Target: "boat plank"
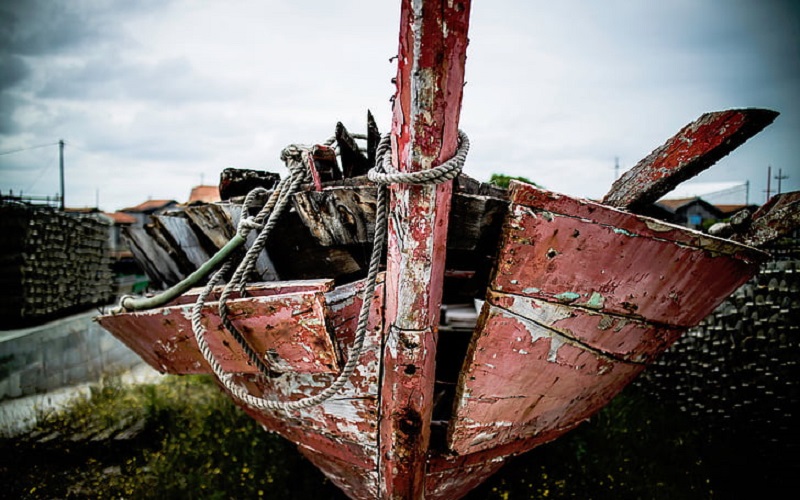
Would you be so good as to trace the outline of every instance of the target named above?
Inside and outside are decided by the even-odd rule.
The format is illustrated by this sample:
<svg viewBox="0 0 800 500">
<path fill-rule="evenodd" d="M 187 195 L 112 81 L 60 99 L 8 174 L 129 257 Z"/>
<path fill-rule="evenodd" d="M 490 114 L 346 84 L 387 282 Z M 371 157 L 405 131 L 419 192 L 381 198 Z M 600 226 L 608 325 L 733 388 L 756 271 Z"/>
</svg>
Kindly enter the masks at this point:
<svg viewBox="0 0 800 500">
<path fill-rule="evenodd" d="M 679 184 L 708 168 L 769 125 L 778 116 L 777 112 L 764 109 L 736 109 L 724 111 L 707 113 L 685 127 L 616 180 L 602 202 L 613 207 L 631 209 L 634 213 L 637 209 L 653 203 L 672 190 Z"/>
<path fill-rule="evenodd" d="M 730 237 L 734 240 L 747 245 L 758 247 L 779 238 L 800 227 L 800 190 L 776 195 L 754 213 L 747 229 Z"/>
<path fill-rule="evenodd" d="M 178 282 L 186 276 L 172 259 L 166 250 L 156 243 L 142 227 L 132 227 L 123 227 L 123 234 L 135 258 L 145 269 L 149 278 L 154 281 L 153 285 L 157 287 L 160 285 L 165 287 Z"/>
<path fill-rule="evenodd" d="M 729 295 L 755 273 L 767 255 L 762 252 L 686 229 L 563 195 L 551 195 L 533 186 L 517 183 L 511 189 L 513 204 L 506 221 L 493 285 L 494 290 L 553 302 L 603 310 L 607 313 L 646 319 L 651 322 L 678 327 L 692 327 L 713 310 L 721 297 Z"/>
<path fill-rule="evenodd" d="M 315 449 L 300 445 L 298 449 L 310 462 L 320 469 L 329 480 L 338 487 L 352 500 L 373 500 L 379 497 L 379 491 L 377 470 L 361 468 L 346 461 L 338 459 L 336 455 L 320 452 Z"/>
<path fill-rule="evenodd" d="M 223 248 L 235 234 L 234 225 L 224 209 L 219 204 L 213 203 L 185 207 L 185 213 L 202 234 L 209 240 L 219 249 Z"/>
<path fill-rule="evenodd" d="M 337 395 L 315 407 L 287 412 L 262 411 L 242 406 L 250 415 L 267 428 L 300 445 L 302 453 L 314 455 L 312 459 L 340 488 L 358 495 L 363 495 L 360 488 L 365 487 L 369 498 L 377 498 L 378 464 L 378 443 L 377 420 L 378 411 L 379 363 L 383 333 L 383 275 L 379 275 L 379 280 L 371 303 L 363 353 L 356 370 Z M 317 394 L 332 382 L 336 374 L 286 372 L 273 377 L 242 375 L 237 378 L 253 393 L 269 399 L 296 400 Z M 333 289 L 326 294 L 329 328 L 345 354 L 354 342 L 364 283 L 360 281 Z"/>
<path fill-rule="evenodd" d="M 195 269 L 201 267 L 205 262 L 209 260 L 210 256 L 200 241 L 191 224 L 189 218 L 181 213 L 173 215 L 156 215 L 152 216 L 171 237 L 175 244 L 185 256 Z"/>
<path fill-rule="evenodd" d="M 444 467 L 440 468 L 434 466 L 443 462 L 431 463 L 426 480 L 426 500 L 447 500 L 460 498 L 479 485 L 498 470 L 506 461 L 501 457 L 492 457 L 483 462 L 467 466 Z"/>
<path fill-rule="evenodd" d="M 466 455 L 516 441 L 534 439 L 526 442 L 527 447 L 541 444 L 572 428 L 598 411 L 643 370 L 645 366 L 616 360 L 579 344 L 570 342 L 560 334 L 486 301 L 478 325 L 478 335 L 470 347 L 456 397 L 456 408 L 448 437 L 449 447 L 457 453 Z"/>
<path fill-rule="evenodd" d="M 267 281 L 276 281 L 280 278 L 266 247 L 259 255 L 256 261 L 255 271 L 260 275 L 262 280 Z M 234 228 L 238 227 L 242 216 L 243 206 L 240 204 L 227 203 L 220 206 L 227 217 L 231 222 Z M 247 235 L 245 245 L 246 248 L 250 248 L 254 243 L 257 237 L 256 231 L 250 231 Z"/>
<path fill-rule="evenodd" d="M 649 363 L 662 353 L 684 333 L 685 329 L 647 322 L 628 316 L 607 314 L 585 306 L 581 307 L 549 302 L 529 297 L 507 294 L 489 290 L 488 295 L 491 302 L 508 311 L 560 333 L 564 338 L 596 350 L 616 359 L 638 363 Z"/>
<path fill-rule="evenodd" d="M 335 128 L 335 136 L 339 149 L 340 157 L 344 178 L 350 178 L 365 175 L 371 166 L 367 157 L 361 151 L 356 141 L 342 123 L 338 122 Z"/>
<path fill-rule="evenodd" d="M 594 414 L 644 369 L 645 363 L 669 346 L 684 329 L 698 322 L 726 296 L 757 271 L 763 252 L 590 202 L 552 193 L 521 183 L 511 183 L 511 204 L 504 224 L 497 263 L 456 390 L 456 400 L 448 434 L 448 446 L 457 453 L 467 455 L 494 448 L 499 453 L 517 453 L 549 441 Z"/>
<path fill-rule="evenodd" d="M 374 187 L 361 186 L 330 189 L 319 191 L 303 191 L 293 195 L 293 202 L 299 216 L 321 246 L 350 245 L 371 243 L 373 239 L 376 202 L 376 191 Z"/>
<path fill-rule="evenodd" d="M 277 372 L 294 371 L 302 373 L 335 373 L 339 368 L 335 349 L 326 327 L 324 294 L 319 291 L 234 299 L 229 301 L 230 316 L 233 324 L 240 330 L 255 351 L 264 355 L 268 365 Z M 206 373 L 211 371 L 197 346 L 191 326 L 192 303 L 154 309 L 99 317 L 101 325 L 142 356 L 145 361 L 159 371 L 177 374 Z M 218 315 L 216 302 L 208 302 L 203 310 L 205 327 L 210 334 L 207 341 L 224 371 L 235 373 L 257 373 L 257 367 L 253 366 L 229 332 L 222 326 Z"/>
</svg>

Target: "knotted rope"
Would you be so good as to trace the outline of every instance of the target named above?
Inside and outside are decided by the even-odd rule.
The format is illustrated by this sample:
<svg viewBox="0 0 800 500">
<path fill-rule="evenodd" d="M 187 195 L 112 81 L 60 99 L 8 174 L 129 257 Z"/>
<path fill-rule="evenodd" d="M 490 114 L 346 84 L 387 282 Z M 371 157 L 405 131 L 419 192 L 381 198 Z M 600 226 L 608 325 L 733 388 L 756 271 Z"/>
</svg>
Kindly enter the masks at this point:
<svg viewBox="0 0 800 500">
<path fill-rule="evenodd" d="M 343 387 L 355 370 L 363 354 L 371 302 L 370 298 L 374 295 L 387 228 L 387 185 L 400 183 L 420 185 L 441 183 L 456 177 L 463 167 L 469 147 L 469 140 L 463 132 L 459 131 L 459 147 L 455 156 L 443 164 L 426 171 L 407 173 L 398 172 L 391 166 L 390 135 L 384 136 L 378 146 L 376 153 L 376 166 L 368 172 L 368 178 L 377 184 L 376 216 L 373 244 L 354 342 L 348 351 L 348 358 L 342 370 L 330 385 L 317 394 L 294 401 L 284 401 L 255 397 L 233 379 L 233 375 L 224 371 L 215 358 L 206 340 L 206 330 L 202 323 L 202 310 L 212 290 L 229 270 L 231 265 L 230 260 L 214 273 L 194 304 L 191 317 L 193 333 L 202 354 L 222 384 L 239 400 L 256 409 L 278 411 L 289 411 L 315 406 L 329 399 Z M 251 273 L 272 229 L 286 206 L 291 195 L 296 193 L 301 183 L 310 181 L 309 160 L 310 148 L 301 146 L 288 146 L 281 155 L 291 174 L 279 183 L 257 215 L 253 218 L 245 217 L 246 212 L 253 204 L 256 197 L 267 192 L 261 188 L 251 191 L 244 200 L 242 216 L 236 233 L 244 239 L 250 230 L 257 229 L 259 234 L 223 290 L 219 300 L 219 313 L 224 326 L 229 330 L 254 364 L 265 374 L 272 372 L 260 356 L 252 349 L 238 330 L 229 320 L 227 302 L 236 287 L 244 294 L 247 276 Z"/>
</svg>

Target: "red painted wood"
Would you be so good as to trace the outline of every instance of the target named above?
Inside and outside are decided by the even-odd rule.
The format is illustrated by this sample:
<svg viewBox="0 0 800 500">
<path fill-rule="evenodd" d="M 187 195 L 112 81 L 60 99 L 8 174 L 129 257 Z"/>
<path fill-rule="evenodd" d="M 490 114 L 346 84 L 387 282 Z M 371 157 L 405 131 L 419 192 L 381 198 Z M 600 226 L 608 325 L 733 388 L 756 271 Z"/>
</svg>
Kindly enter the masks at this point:
<svg viewBox="0 0 800 500">
<path fill-rule="evenodd" d="M 512 205 L 505 227 L 501 253 L 498 259 L 494 290 L 559 303 L 588 307 L 600 303 L 604 312 L 646 319 L 652 322 L 679 327 L 693 326 L 711 312 L 720 300 L 731 293 L 754 274 L 767 255 L 754 249 L 687 229 L 617 210 L 594 203 L 548 192 L 523 183 L 513 183 L 511 189 Z"/>
<path fill-rule="evenodd" d="M 426 479 L 426 500 L 452 500 L 460 498 L 479 485 L 504 465 L 504 459 L 496 457 L 474 465 L 452 467 L 434 468 L 432 463 Z"/>
<path fill-rule="evenodd" d="M 600 409 L 645 367 L 616 360 L 576 343 L 570 343 L 562 335 L 486 302 L 480 319 L 479 336 L 467 354 L 467 363 L 461 375 L 455 413 L 448 438 L 451 449 L 460 454 L 474 453 L 525 438 L 540 437 L 542 443 L 554 439 L 553 432 L 571 428 Z"/>
<path fill-rule="evenodd" d="M 315 407 L 287 412 L 261 411 L 242 406 L 245 411 L 266 428 L 298 444 L 300 451 L 308 457 L 336 484 L 353 498 L 376 498 L 378 494 L 378 395 L 381 348 L 384 329 L 382 319 L 384 289 L 382 275 L 372 299 L 364 352 L 354 373 L 337 395 Z M 252 394 L 271 399 L 296 400 L 316 394 L 332 383 L 335 374 L 321 374 L 283 373 L 279 377 L 269 378 L 263 376 L 243 375 L 238 377 L 238 381 L 246 385 Z M 329 328 L 344 351 L 348 351 L 354 340 L 364 281 L 336 288 L 326 295 Z"/>
<path fill-rule="evenodd" d="M 277 371 L 293 371 L 301 373 L 336 373 L 339 369 L 336 352 L 325 323 L 325 301 L 323 292 L 312 291 L 234 299 L 229 301 L 230 318 L 256 352 L 265 354 L 269 365 Z M 211 373 L 210 368 L 197 347 L 191 325 L 192 305 L 186 303 L 151 310 L 99 317 L 99 323 L 141 356 L 146 362 L 159 371 L 176 374 Z M 259 370 L 252 364 L 230 333 L 221 325 L 216 302 L 208 302 L 203 311 L 208 343 L 224 370 L 233 373 L 255 373 Z"/>
<path fill-rule="evenodd" d="M 571 429 L 603 407 L 644 368 L 644 364 L 666 349 L 684 329 L 700 321 L 743 282 L 753 275 L 766 255 L 753 249 L 600 205 L 541 190 L 517 182 L 511 186 L 511 204 L 504 227 L 498 261 L 459 382 L 454 416 L 449 429 L 448 444 L 454 452 L 466 455 L 495 448 L 495 453 L 520 452 L 548 441 Z"/>
<path fill-rule="evenodd" d="M 736 109 L 726 111 L 707 113 L 694 122 L 689 124 L 623 175 L 615 182 L 603 201 L 607 205 L 622 208 L 636 209 L 654 202 L 673 189 L 680 183 L 698 174 L 712 165 L 766 127 L 778 116 L 777 112 L 764 109 Z"/>
<path fill-rule="evenodd" d="M 488 295 L 490 302 L 509 312 L 520 316 L 559 333 L 565 338 L 574 340 L 613 358 L 638 363 L 649 363 L 662 353 L 684 333 L 685 329 L 648 322 L 629 316 L 606 314 L 591 308 L 548 302 L 543 300 L 522 296 L 489 291 Z"/>
<path fill-rule="evenodd" d="M 429 445 L 437 333 L 443 281 L 447 227 L 452 189 L 452 181 L 434 186 L 391 185 L 387 264 L 386 335 L 383 353 L 384 374 L 381 384 L 380 455 L 379 472 L 382 498 L 424 498 L 426 457 Z M 405 172 L 421 171 L 442 163 L 453 156 L 457 148 L 458 123 L 463 89 L 470 2 L 402 0 L 396 96 L 392 128 L 392 149 L 396 169 Z"/>
</svg>

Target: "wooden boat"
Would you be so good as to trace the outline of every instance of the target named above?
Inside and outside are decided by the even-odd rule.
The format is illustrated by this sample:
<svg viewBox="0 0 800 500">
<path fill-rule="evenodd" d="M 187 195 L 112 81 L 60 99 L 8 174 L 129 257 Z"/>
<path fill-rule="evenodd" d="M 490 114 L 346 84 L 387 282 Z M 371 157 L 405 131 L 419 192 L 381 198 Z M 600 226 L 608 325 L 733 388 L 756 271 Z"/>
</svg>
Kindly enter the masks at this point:
<svg viewBox="0 0 800 500">
<path fill-rule="evenodd" d="M 297 444 L 299 450 L 351 498 L 459 498 L 501 467 L 506 459 L 559 437 L 597 412 L 688 328 L 701 320 L 759 268 L 768 255 L 741 242 L 761 241 L 765 228 L 797 223 L 795 198 L 777 208 L 795 207 L 791 217 L 772 217 L 770 209 L 754 217 L 751 224 L 734 227 L 738 241 L 714 237 L 637 214 L 679 181 L 707 167 L 769 124 L 777 114 L 763 110 L 736 110 L 707 114 L 685 128 L 619 180 L 601 204 L 515 182 L 507 191 L 479 184 L 463 175 L 435 184 L 389 183 L 387 255 L 378 272 L 368 272 L 372 239 L 380 230 L 380 189 L 363 177 L 362 157 L 341 127 L 337 135 L 344 172 L 357 176 L 332 182 L 342 173 L 326 145 L 308 148 L 304 157 L 313 180 L 292 195 L 293 208 L 283 213 L 254 267 L 262 280 L 224 299 L 226 312 L 218 309 L 223 287 L 190 290 L 153 309 L 120 311 L 99 318 L 100 323 L 160 371 L 179 374 L 215 372 L 223 388 L 257 422 Z M 400 48 L 390 147 L 398 172 L 423 172 L 450 159 L 465 142 L 458 132 L 470 2 L 413 2 L 402 1 Z M 249 210 L 234 202 L 187 208 L 182 214 L 157 218 L 150 242 L 135 236 L 143 264 L 158 275 L 158 260 L 176 275 L 159 279 L 174 282 L 206 258 L 200 250 L 211 243 L 223 248 Z M 456 312 L 475 305 L 475 318 L 458 319 Z M 368 160 L 377 155 L 375 140 L 369 140 Z"/>
</svg>

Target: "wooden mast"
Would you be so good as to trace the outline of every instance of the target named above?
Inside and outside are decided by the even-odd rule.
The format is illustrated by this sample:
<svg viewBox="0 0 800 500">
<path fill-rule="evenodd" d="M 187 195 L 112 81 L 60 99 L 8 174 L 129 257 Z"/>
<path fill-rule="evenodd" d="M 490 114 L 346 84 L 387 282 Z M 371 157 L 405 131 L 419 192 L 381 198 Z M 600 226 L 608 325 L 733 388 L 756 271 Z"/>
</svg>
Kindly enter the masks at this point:
<svg viewBox="0 0 800 500">
<path fill-rule="evenodd" d="M 422 186 L 396 185 L 390 187 L 385 325 L 379 432 L 379 472 L 382 498 L 423 498 L 434 386 L 436 346 L 442 291 L 448 218 L 452 189 L 452 180 L 441 184 Z M 422 0 L 402 0 L 396 96 L 394 104 L 392 128 L 392 150 L 395 168 L 403 172 L 421 171 L 440 164 L 452 157 L 457 149 L 458 125 L 463 89 L 470 1 Z"/>
</svg>

